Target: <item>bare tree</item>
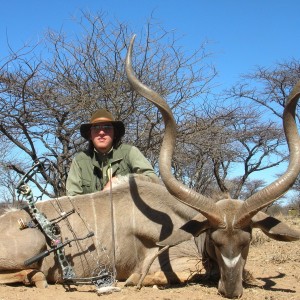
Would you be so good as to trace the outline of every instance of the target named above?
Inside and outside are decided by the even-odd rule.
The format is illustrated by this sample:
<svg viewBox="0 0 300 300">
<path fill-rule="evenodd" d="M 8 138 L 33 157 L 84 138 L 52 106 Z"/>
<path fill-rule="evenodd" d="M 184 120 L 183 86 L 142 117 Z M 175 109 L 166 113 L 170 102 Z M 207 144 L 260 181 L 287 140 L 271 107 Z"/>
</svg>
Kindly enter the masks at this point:
<svg viewBox="0 0 300 300">
<path fill-rule="evenodd" d="M 300 195 L 300 177 L 298 177 L 294 185 L 293 184 L 293 188 L 294 190 L 299 192 L 299 197 Z"/>
<path fill-rule="evenodd" d="M 181 130 L 178 140 L 174 161 L 177 167 L 175 174 L 186 184 L 200 192 L 209 195 L 214 191 L 217 185 L 220 192 L 230 194 L 232 198 L 240 198 L 246 183 L 250 176 L 257 172 L 271 168 L 281 163 L 285 158 L 285 152 L 280 148 L 283 144 L 283 132 L 279 125 L 270 121 L 264 121 L 261 115 L 247 106 L 243 107 L 240 105 L 229 105 L 226 107 L 213 106 L 213 112 L 207 107 L 202 106 L 202 116 L 198 114 L 188 122 L 180 123 Z M 232 175 L 237 174 L 236 169 L 239 169 L 240 176 L 235 175 L 233 186 L 232 182 Z"/>
<path fill-rule="evenodd" d="M 254 103 L 258 104 L 258 107 L 267 109 L 274 116 L 282 118 L 282 113 L 286 99 L 293 87 L 300 78 L 300 61 L 294 58 L 293 59 L 277 63 L 274 67 L 258 67 L 255 72 L 241 76 L 242 80 L 228 91 L 228 96 L 240 99 L 249 100 L 254 104 Z"/>
<path fill-rule="evenodd" d="M 14 188 L 16 185 L 18 181 L 15 172 L 13 172 L 7 167 L 5 168 L 0 168 L 1 170 L 2 175 L 0 178 L 0 187 L 1 185 L 0 191 L 1 199 L 3 202 L 12 204 L 12 206 L 17 207 L 19 202 L 17 196 L 16 191 Z"/>
<path fill-rule="evenodd" d="M 246 106 L 248 102 L 255 110 L 263 112 L 265 120 L 267 112 L 271 121 L 268 121 L 272 128 L 266 128 L 262 131 L 269 136 L 272 135 L 278 136 L 278 140 L 274 139 L 272 143 L 268 142 L 267 149 L 269 149 L 272 154 L 273 162 L 270 166 L 277 165 L 286 160 L 284 153 L 287 152 L 286 147 L 282 147 L 281 133 L 281 119 L 285 101 L 291 90 L 300 77 L 300 61 L 296 59 L 293 59 L 277 63 L 274 67 L 258 67 L 254 73 L 243 75 L 240 83 L 237 84 L 226 93 L 228 97 L 244 102 Z M 266 155 L 265 158 L 270 159 L 270 155 Z M 299 120 L 299 114 L 297 114 L 298 122 Z"/>
<path fill-rule="evenodd" d="M 124 141 L 136 145 L 150 160 L 156 166 L 163 133 L 162 117 L 155 108 L 131 90 L 124 72 L 124 58 L 132 32 L 128 24 L 107 22 L 104 13 L 91 14 L 83 13 L 78 23 L 77 35 L 68 36 L 63 32 L 46 31 L 43 42 L 37 45 L 25 46 L 17 51 L 12 51 L 10 56 L 1 60 L 0 71 L 0 136 L 10 148 L 10 154 L 1 156 L 0 165 L 14 173 L 16 179 L 24 175 L 31 166 L 46 159 L 52 163 L 46 169 L 42 164 L 38 166 L 39 176 L 31 177 L 31 183 L 50 197 L 65 195 L 65 183 L 71 161 L 75 153 L 87 145 L 79 134 L 80 123 L 89 121 L 91 113 L 100 107 L 108 109 L 127 126 Z M 175 34 L 154 25 L 151 19 L 146 24 L 146 31 L 140 32 L 133 65 L 138 66 L 137 75 L 142 81 L 165 97 L 173 111 L 178 123 L 178 138 L 172 167 L 176 178 L 202 194 L 229 193 L 234 197 L 242 197 L 251 174 L 279 164 L 284 160 L 281 127 L 272 121 L 265 120 L 253 103 L 260 108 L 267 108 L 280 117 L 285 97 L 296 80 L 298 61 L 278 65 L 272 72 L 260 67 L 254 75 L 245 76 L 246 82 L 237 85 L 223 96 L 236 105 L 228 105 L 220 95 L 214 99 L 211 90 L 216 72 L 207 62 L 205 48 L 201 47 L 189 54 L 182 49 Z M 242 166 L 242 172 L 233 185 L 231 178 L 237 165 Z M 259 86 L 266 86 L 261 90 L 251 84 L 256 79 Z M 2 176 L 9 175 L 4 171 Z"/>
<path fill-rule="evenodd" d="M 80 124 L 89 120 L 91 114 L 97 107 L 103 107 L 112 111 L 116 118 L 123 120 L 127 128 L 126 141 L 137 145 L 152 162 L 156 164 L 162 131 L 161 118 L 156 109 L 131 91 L 124 72 L 124 58 L 132 32 L 126 24 L 106 22 L 104 15 L 100 13 L 93 16 L 84 12 L 79 23 L 78 36 L 68 37 L 62 32 L 48 31 L 42 44 L 33 45 L 30 52 L 27 47 L 11 53 L 10 57 L 3 60 L 0 69 L 0 132 L 13 149 L 19 151 L 23 164 L 14 161 L 10 155 L 6 157 L 5 162 L 15 173 L 23 176 L 30 165 L 40 162 L 42 156 L 51 161 L 51 167 L 46 169 L 40 164 L 38 168 L 40 174 L 38 178 L 32 177 L 31 182 L 35 184 L 40 191 L 44 191 L 44 184 L 48 183 L 47 195 L 51 197 L 65 195 L 65 183 L 70 163 L 75 152 L 85 147 L 85 142 L 79 135 Z M 182 115 L 198 96 L 208 92 L 210 83 L 216 72 L 205 64 L 206 53 L 202 47 L 188 56 L 177 44 L 175 35 L 161 29 L 154 32 L 152 22 L 147 22 L 147 31 L 141 34 L 140 46 L 136 47 L 135 64 L 139 66 L 139 77 L 152 86 L 168 99 L 175 113 Z"/>
<path fill-rule="evenodd" d="M 281 149 L 281 146 L 284 145 L 284 139 L 282 129 L 275 123 L 270 121 L 266 122 L 261 121 L 261 116 L 253 111 L 251 111 L 246 117 L 241 120 L 243 121 L 232 124 L 232 128 L 239 134 L 237 140 L 233 145 L 238 153 L 236 162 L 240 163 L 242 167 L 243 173 L 232 191 L 232 198 L 239 198 L 243 187 L 249 177 L 256 172 L 262 171 L 277 166 L 286 159 L 285 149 Z"/>
<path fill-rule="evenodd" d="M 259 190 L 265 187 L 266 186 L 266 182 L 264 180 L 260 179 L 252 179 L 254 180 L 248 179 L 244 184 L 240 192 L 239 197 L 242 199 L 246 199 L 253 195 L 254 194 Z M 232 189 L 235 190 L 235 187 L 240 185 L 240 179 L 239 177 L 231 180 L 231 185 L 233 185 Z"/>
<path fill-rule="evenodd" d="M 291 212 L 289 213 L 293 216 L 300 216 L 300 199 L 299 194 L 297 195 L 295 195 L 291 200 L 287 206 L 287 210 Z"/>
<path fill-rule="evenodd" d="M 17 197 L 16 192 L 14 188 L 16 186 L 18 179 L 19 179 L 17 174 L 11 169 L 9 162 L 9 160 L 6 161 L 6 159 L 9 155 L 11 149 L 10 149 L 9 145 L 4 138 L 0 135 L 0 157 L 2 158 L 0 164 L 0 199 L 5 203 L 9 203 L 15 206 L 17 203 Z M 16 157 L 12 158 L 16 161 L 18 161 Z"/>
</svg>

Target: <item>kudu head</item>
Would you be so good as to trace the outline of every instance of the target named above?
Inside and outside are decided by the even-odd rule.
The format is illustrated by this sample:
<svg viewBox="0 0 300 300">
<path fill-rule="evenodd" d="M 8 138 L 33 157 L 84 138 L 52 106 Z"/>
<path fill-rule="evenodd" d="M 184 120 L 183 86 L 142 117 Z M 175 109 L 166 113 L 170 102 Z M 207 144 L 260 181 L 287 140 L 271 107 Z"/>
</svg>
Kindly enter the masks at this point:
<svg viewBox="0 0 300 300">
<path fill-rule="evenodd" d="M 176 124 L 171 110 L 167 103 L 159 94 L 152 90 L 137 79 L 132 68 L 132 51 L 135 35 L 130 43 L 126 58 L 125 66 L 128 79 L 133 89 L 155 105 L 162 115 L 165 125 L 165 132 L 159 158 L 159 168 L 162 179 L 167 189 L 175 198 L 198 211 L 199 215 L 184 225 L 165 240 L 158 243 L 159 246 L 168 245 L 173 246 L 193 236 L 197 236 L 206 231 L 207 235 L 205 251 L 209 257 L 217 262 L 220 274 L 218 289 L 221 294 L 229 298 L 241 297 L 243 291 L 242 282 L 242 275 L 247 257 L 251 239 L 252 227 L 259 227 L 266 234 L 272 238 L 284 241 L 290 241 L 300 239 L 300 232 L 289 228 L 278 220 L 260 211 L 288 191 L 296 179 L 300 171 L 300 141 L 295 120 L 295 111 L 300 92 L 300 80 L 296 85 L 286 102 L 283 117 L 283 125 L 290 153 L 289 165 L 287 171 L 277 180 L 244 201 L 228 199 L 222 200 L 216 203 L 213 199 L 208 198 L 183 185 L 174 178 L 171 171 L 171 163 L 176 137 Z"/>
</svg>

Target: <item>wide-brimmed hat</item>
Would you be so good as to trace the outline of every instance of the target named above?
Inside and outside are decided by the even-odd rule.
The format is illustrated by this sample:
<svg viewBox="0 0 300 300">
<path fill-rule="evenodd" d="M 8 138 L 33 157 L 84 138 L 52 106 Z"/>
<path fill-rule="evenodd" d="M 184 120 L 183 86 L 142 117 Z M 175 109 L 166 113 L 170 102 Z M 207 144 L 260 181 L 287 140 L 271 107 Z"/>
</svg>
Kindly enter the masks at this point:
<svg viewBox="0 0 300 300">
<path fill-rule="evenodd" d="M 123 136 L 125 133 L 125 127 L 123 122 L 121 121 L 117 121 L 110 112 L 104 109 L 100 109 L 91 115 L 90 123 L 81 124 L 80 129 L 81 136 L 88 140 L 90 139 L 90 130 L 92 126 L 99 123 L 110 122 L 114 127 L 114 136 L 116 140 L 120 140 Z"/>
</svg>

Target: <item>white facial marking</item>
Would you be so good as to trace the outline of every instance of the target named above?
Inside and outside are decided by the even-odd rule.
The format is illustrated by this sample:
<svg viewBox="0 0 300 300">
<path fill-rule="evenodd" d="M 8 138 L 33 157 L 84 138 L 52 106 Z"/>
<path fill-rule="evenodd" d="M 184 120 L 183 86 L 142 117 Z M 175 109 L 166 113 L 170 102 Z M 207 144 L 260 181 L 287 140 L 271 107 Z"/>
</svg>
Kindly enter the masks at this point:
<svg viewBox="0 0 300 300">
<path fill-rule="evenodd" d="M 232 227 L 234 227 L 235 221 L 235 215 L 232 222 Z"/>
<path fill-rule="evenodd" d="M 241 255 L 240 253 L 238 256 L 237 256 L 231 259 L 229 259 L 221 254 L 222 257 L 226 266 L 230 268 L 233 268 L 237 263 L 238 262 Z"/>
</svg>

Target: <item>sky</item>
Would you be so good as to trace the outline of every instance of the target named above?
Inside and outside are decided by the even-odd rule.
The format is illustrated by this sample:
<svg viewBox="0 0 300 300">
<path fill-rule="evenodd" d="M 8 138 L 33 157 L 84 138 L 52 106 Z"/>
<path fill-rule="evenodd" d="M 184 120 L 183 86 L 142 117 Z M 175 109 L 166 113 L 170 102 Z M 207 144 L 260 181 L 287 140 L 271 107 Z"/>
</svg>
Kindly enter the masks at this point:
<svg viewBox="0 0 300 300">
<path fill-rule="evenodd" d="M 67 33 L 73 33 L 73 17 L 80 17 L 83 10 L 91 13 L 102 12 L 107 13 L 107 19 L 116 20 L 126 23 L 138 33 L 145 29 L 146 21 L 151 17 L 157 22 L 157 26 L 161 26 L 168 31 L 175 31 L 177 36 L 182 37 L 181 42 L 186 51 L 192 51 L 199 48 L 202 43 L 208 41 L 207 48 L 212 54 L 211 61 L 219 73 L 218 81 L 224 88 L 228 88 L 238 80 L 240 75 L 253 72 L 257 66 L 274 67 L 278 62 L 287 61 L 293 58 L 299 58 L 300 35 L 299 22 L 300 0 L 294 0 L 205 0 L 150 0 L 53 0 L 49 1 L 37 0 L 11 0 L 1 1 L 0 18 L 0 62 L 8 53 L 8 42 L 13 48 L 17 49 L 27 42 L 36 42 L 40 40 L 47 29 L 62 30 Z"/>
<path fill-rule="evenodd" d="M 168 30 L 174 30 L 178 36 L 182 36 L 181 42 L 188 52 L 198 48 L 203 42 L 208 41 L 208 49 L 213 54 L 211 58 L 219 73 L 219 82 L 227 87 L 238 80 L 240 75 L 251 72 L 258 66 L 271 67 L 281 61 L 299 57 L 299 45 L 300 38 L 299 21 L 300 1 L 296 0 L 244 0 L 187 0 L 183 1 L 175 0 L 55 0 L 48 1 L 35 0 L 12 0 L 8 1 L 1 1 L 0 18 L 0 59 L 8 52 L 7 41 L 14 47 L 20 47 L 26 42 L 39 40 L 47 29 L 72 31 L 72 16 L 79 17 L 82 10 L 91 12 L 104 11 L 109 19 L 115 19 L 127 23 L 138 32 L 142 30 L 151 15 L 164 28 Z"/>
</svg>

